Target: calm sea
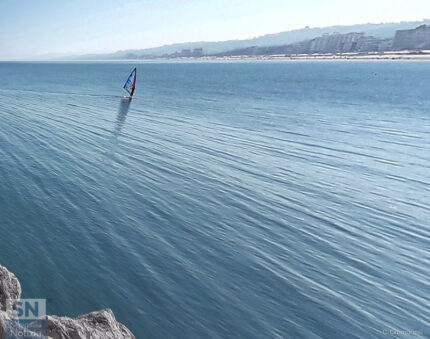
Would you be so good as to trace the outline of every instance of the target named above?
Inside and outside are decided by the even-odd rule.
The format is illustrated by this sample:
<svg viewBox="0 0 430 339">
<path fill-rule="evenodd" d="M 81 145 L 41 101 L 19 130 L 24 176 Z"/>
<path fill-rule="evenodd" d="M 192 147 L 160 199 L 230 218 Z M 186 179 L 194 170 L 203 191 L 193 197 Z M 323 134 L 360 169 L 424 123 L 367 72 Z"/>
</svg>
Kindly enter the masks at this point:
<svg viewBox="0 0 430 339">
<path fill-rule="evenodd" d="M 221 63 L 139 63 L 136 95 L 131 103 L 122 100 L 122 86 L 135 63 L 0 63 L 0 261 L 19 277 L 25 298 L 47 298 L 48 313 L 73 316 L 107 307 L 140 338 L 385 338 L 386 331 L 416 331 L 430 337 L 430 62 L 229 62 Z M 397 336 L 416 337 L 416 332 Z"/>
</svg>

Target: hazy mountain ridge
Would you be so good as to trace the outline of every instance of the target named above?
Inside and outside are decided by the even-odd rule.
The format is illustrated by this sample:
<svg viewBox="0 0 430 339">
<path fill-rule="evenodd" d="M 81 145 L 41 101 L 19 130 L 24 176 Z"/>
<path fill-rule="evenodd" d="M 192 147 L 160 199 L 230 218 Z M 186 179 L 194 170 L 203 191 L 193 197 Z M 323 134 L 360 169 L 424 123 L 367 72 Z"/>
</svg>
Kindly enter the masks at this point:
<svg viewBox="0 0 430 339">
<path fill-rule="evenodd" d="M 251 39 L 239 40 L 233 40 L 213 42 L 198 42 L 178 43 L 151 48 L 120 51 L 107 54 L 91 54 L 78 57 L 80 59 L 124 59 L 141 58 L 147 56 L 160 56 L 175 53 L 185 49 L 191 49 L 202 48 L 205 54 L 217 54 L 232 50 L 254 47 L 265 47 L 291 44 L 315 38 L 325 34 L 358 32 L 378 38 L 393 38 L 397 30 L 411 29 L 424 24 L 430 25 L 430 19 L 425 19 L 421 21 L 416 21 L 392 23 L 369 24 L 343 25 L 324 27 L 306 28 L 265 35 Z"/>
</svg>

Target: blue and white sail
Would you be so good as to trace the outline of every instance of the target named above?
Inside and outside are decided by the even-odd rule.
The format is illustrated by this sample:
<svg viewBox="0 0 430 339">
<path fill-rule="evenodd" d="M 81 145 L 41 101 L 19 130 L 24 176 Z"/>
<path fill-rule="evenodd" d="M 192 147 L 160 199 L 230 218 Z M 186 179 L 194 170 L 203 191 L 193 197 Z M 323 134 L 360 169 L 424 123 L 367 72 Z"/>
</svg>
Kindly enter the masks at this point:
<svg viewBox="0 0 430 339">
<path fill-rule="evenodd" d="M 130 74 L 123 88 L 129 93 L 130 97 L 132 97 L 134 93 L 135 89 L 137 75 L 137 71 L 135 67 Z"/>
</svg>

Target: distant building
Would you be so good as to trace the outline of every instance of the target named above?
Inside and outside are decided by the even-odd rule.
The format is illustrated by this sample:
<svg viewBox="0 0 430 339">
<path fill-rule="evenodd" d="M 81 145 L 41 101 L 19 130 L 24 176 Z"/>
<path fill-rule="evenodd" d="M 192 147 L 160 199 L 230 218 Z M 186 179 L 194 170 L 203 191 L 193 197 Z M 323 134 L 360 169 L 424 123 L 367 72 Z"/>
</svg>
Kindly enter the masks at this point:
<svg viewBox="0 0 430 339">
<path fill-rule="evenodd" d="M 191 49 L 182 49 L 181 53 L 180 51 L 180 56 L 183 57 L 191 57 L 192 55 Z"/>
<path fill-rule="evenodd" d="M 382 39 L 379 45 L 378 51 L 380 52 L 387 51 L 391 51 L 393 48 L 393 39 Z"/>
<path fill-rule="evenodd" d="M 364 33 L 353 33 L 343 34 L 336 33 L 328 35 L 328 34 L 311 40 L 310 53 L 345 53 L 357 51 L 358 47 L 360 43 L 364 37 Z"/>
<path fill-rule="evenodd" d="M 391 48 L 391 39 L 381 39 L 371 36 L 367 36 L 363 33 L 351 32 L 353 33 L 342 34 L 336 33 L 324 35 L 311 40 L 310 43 L 309 53 L 343 53 L 366 52 L 377 52 Z"/>
<path fill-rule="evenodd" d="M 414 29 L 404 30 L 398 30 L 395 35 L 393 42 L 393 50 L 402 50 L 425 49 L 430 49 L 430 26 L 422 25 Z"/>
<path fill-rule="evenodd" d="M 363 36 L 359 41 L 357 47 L 357 51 L 360 52 L 379 52 L 382 41 L 382 39 L 379 39 L 372 36 Z"/>
<path fill-rule="evenodd" d="M 195 57 L 199 57 L 203 56 L 203 49 L 201 48 L 195 48 L 192 53 L 192 56 Z"/>
</svg>

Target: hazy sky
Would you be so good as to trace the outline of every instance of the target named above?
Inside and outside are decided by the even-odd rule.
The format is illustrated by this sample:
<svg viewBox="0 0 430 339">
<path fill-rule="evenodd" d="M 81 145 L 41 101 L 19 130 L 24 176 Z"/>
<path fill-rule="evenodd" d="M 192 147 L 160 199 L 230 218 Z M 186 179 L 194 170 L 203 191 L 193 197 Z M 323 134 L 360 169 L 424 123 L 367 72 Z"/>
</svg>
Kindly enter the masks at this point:
<svg viewBox="0 0 430 339">
<path fill-rule="evenodd" d="M 94 52 L 107 52 L 122 49 L 139 49 L 177 42 L 226 40 L 246 38 L 298 28 L 346 24 L 420 20 L 430 16 L 430 0 L 424 0 L 181 0 L 0 0 L 0 60 L 28 58 L 47 53 L 65 53 L 76 54 Z"/>
</svg>

